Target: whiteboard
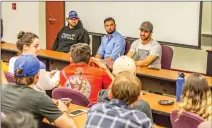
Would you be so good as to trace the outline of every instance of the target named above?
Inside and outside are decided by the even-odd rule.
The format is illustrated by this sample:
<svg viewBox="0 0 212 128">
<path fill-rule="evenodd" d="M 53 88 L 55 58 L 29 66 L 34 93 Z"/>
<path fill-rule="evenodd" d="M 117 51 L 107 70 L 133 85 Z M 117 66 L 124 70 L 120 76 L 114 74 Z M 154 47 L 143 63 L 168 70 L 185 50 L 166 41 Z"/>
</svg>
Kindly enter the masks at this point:
<svg viewBox="0 0 212 128">
<path fill-rule="evenodd" d="M 159 41 L 177 44 L 193 46 L 198 46 L 199 41 L 200 9 L 200 2 L 65 2 L 65 12 L 68 17 L 69 10 L 76 10 L 79 16 L 82 21 L 83 25 L 89 32 L 100 33 L 106 34 L 103 21 L 108 17 L 112 17 L 115 19 L 117 27 L 117 31 L 121 33 L 124 36 L 128 37 L 139 38 L 139 29 L 138 29 L 143 21 L 149 21 L 153 24 L 154 28 L 152 37 Z"/>
</svg>

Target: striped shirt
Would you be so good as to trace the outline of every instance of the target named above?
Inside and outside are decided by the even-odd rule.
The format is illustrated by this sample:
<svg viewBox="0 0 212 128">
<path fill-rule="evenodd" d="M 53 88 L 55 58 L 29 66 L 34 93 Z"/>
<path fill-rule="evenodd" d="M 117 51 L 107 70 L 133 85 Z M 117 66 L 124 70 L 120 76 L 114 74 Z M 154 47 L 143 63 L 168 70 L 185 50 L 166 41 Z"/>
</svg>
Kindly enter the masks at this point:
<svg viewBox="0 0 212 128">
<path fill-rule="evenodd" d="M 130 106 L 129 106 L 124 102 L 120 100 L 116 99 L 112 99 L 110 102 L 106 103 L 98 103 L 88 110 L 88 115 L 85 128 L 153 128 L 152 122 L 151 121 L 143 112 L 136 110 L 132 110 Z"/>
</svg>

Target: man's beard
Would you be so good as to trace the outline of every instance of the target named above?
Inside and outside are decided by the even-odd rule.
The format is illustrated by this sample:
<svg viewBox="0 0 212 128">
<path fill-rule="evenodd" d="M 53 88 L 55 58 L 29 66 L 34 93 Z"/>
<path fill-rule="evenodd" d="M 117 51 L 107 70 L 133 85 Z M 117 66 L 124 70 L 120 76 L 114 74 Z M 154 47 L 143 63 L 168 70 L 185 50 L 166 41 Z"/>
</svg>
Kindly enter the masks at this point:
<svg viewBox="0 0 212 128">
<path fill-rule="evenodd" d="M 110 32 L 106 32 L 111 35 L 112 34 L 115 32 L 115 28 L 114 31 Z"/>
<path fill-rule="evenodd" d="M 141 40 L 145 40 L 144 41 L 149 39 L 151 37 L 149 36 L 144 38 Z"/>
<path fill-rule="evenodd" d="M 73 28 L 77 26 L 77 24 L 73 25 L 72 24 L 68 24 L 69 26 Z"/>
</svg>

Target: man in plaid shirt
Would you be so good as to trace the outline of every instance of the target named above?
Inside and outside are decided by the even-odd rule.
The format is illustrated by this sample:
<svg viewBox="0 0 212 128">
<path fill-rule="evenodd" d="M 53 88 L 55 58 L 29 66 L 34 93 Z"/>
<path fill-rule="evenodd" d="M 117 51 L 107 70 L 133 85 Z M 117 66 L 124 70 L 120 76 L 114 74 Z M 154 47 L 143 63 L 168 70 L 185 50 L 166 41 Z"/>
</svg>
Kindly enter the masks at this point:
<svg viewBox="0 0 212 128">
<path fill-rule="evenodd" d="M 91 108 L 88 111 L 88 115 L 85 128 L 152 128 L 153 126 L 151 120 L 142 112 L 137 110 L 133 110 L 131 109 L 134 104 L 141 99 L 141 83 L 139 79 L 134 75 L 129 72 L 126 71 L 119 73 L 116 77 L 113 82 L 111 91 L 109 91 L 110 98 L 113 99 L 108 103 L 100 103 L 95 105 Z"/>
</svg>

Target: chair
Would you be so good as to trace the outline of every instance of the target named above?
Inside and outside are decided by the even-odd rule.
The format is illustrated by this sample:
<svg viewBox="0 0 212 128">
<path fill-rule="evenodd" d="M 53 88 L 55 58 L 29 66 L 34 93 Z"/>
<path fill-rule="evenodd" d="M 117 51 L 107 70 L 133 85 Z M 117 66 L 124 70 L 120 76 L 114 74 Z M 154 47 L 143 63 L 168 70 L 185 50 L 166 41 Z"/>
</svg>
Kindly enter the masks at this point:
<svg viewBox="0 0 212 128">
<path fill-rule="evenodd" d="M 12 73 L 5 71 L 4 72 L 5 76 L 8 82 L 11 83 L 15 83 L 14 76 Z"/>
<path fill-rule="evenodd" d="M 197 128 L 199 124 L 203 122 L 204 120 L 203 118 L 196 114 L 189 112 L 183 112 L 182 115 L 181 114 L 179 118 L 178 115 L 178 110 L 175 110 L 171 113 L 170 117 L 172 125 L 173 128 Z"/>
<path fill-rule="evenodd" d="M 171 47 L 163 45 L 161 45 L 162 51 L 161 66 L 162 69 L 169 69 L 167 70 L 171 69 L 171 65 L 173 56 L 173 49 Z"/>
<path fill-rule="evenodd" d="M 124 56 L 125 54 L 126 56 L 129 51 L 131 46 L 131 45 L 134 41 L 135 40 L 131 40 L 125 39 L 126 43 Z"/>
<path fill-rule="evenodd" d="M 87 98 L 86 96 L 79 92 L 79 91 L 68 88 L 55 88 L 52 92 L 52 98 L 55 99 L 67 98 L 71 98 L 72 99 L 71 103 L 76 104 L 78 105 L 87 107 L 90 102 Z"/>
</svg>

